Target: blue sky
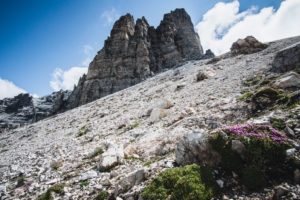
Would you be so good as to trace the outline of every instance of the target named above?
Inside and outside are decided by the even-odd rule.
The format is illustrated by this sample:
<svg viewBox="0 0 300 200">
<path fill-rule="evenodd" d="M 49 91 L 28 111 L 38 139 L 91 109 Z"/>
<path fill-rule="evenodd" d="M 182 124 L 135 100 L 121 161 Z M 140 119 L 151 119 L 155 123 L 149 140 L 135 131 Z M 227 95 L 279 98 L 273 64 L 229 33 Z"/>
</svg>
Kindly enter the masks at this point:
<svg viewBox="0 0 300 200">
<path fill-rule="evenodd" d="M 0 78 L 11 81 L 17 86 L 33 94 L 41 96 L 54 92 L 49 83 L 56 68 L 60 68 L 63 71 L 75 66 L 82 67 L 87 59 L 92 59 L 97 52 L 102 48 L 104 41 L 109 34 L 113 24 L 110 20 L 130 12 L 136 19 L 145 16 L 150 25 L 157 26 L 165 13 L 176 8 L 185 8 L 190 15 L 194 24 L 198 24 L 202 20 L 202 16 L 211 9 L 220 1 L 214 0 L 153 0 L 149 1 L 133 0 L 34 0 L 0 0 Z M 253 6 L 258 7 L 252 12 L 257 12 L 262 8 L 271 6 L 276 9 L 280 6 L 281 0 L 239 0 L 239 12 L 246 11 Z M 233 2 L 225 0 L 220 2 Z"/>
</svg>

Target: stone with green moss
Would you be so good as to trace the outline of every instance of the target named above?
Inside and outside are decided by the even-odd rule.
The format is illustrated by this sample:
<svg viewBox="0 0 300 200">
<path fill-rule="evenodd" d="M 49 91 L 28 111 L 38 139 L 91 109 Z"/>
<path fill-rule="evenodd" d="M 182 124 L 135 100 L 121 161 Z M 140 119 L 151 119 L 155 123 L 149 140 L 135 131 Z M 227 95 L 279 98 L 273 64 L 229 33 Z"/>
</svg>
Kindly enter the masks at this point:
<svg viewBox="0 0 300 200">
<path fill-rule="evenodd" d="M 255 106 L 255 110 L 263 110 L 267 108 L 275 105 L 278 99 L 280 99 L 280 95 L 279 97 L 280 92 L 272 88 L 268 87 L 264 88 L 262 88 L 255 92 L 255 93 L 252 98 L 252 101 Z"/>
<path fill-rule="evenodd" d="M 164 171 L 157 175 L 152 181 L 144 190 L 142 194 L 143 199 L 148 200 L 165 200 L 168 196 L 172 200 L 189 200 L 198 199 L 203 200 L 210 199 L 217 194 L 219 189 L 213 176 L 212 169 L 209 167 L 202 166 L 195 164 L 187 165 L 183 167 L 170 169 Z"/>
</svg>

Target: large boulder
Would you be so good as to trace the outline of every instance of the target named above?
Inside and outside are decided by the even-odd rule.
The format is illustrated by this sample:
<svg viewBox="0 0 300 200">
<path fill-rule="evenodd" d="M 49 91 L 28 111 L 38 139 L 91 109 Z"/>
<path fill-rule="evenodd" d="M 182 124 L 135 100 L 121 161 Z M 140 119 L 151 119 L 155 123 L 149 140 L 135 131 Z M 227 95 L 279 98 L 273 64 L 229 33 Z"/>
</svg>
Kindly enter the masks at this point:
<svg viewBox="0 0 300 200">
<path fill-rule="evenodd" d="M 129 190 L 134 186 L 140 184 L 143 180 L 144 182 L 145 176 L 145 170 L 143 169 L 139 169 L 129 174 L 118 182 L 116 185 L 116 187 L 114 193 L 115 197 L 117 196 L 121 193 L 127 192 Z"/>
<path fill-rule="evenodd" d="M 274 84 L 275 87 L 285 89 L 291 89 L 295 88 L 296 89 L 300 88 L 300 74 L 293 72 L 291 72 L 284 75 L 284 76 L 277 80 Z"/>
<path fill-rule="evenodd" d="M 297 43 L 289 47 L 279 51 L 276 55 L 273 62 L 272 66 L 272 71 L 281 73 L 289 71 L 295 69 L 299 69 L 300 67 L 300 43 Z"/>
<path fill-rule="evenodd" d="M 195 163 L 206 164 L 210 166 L 216 166 L 220 163 L 221 159 L 221 157 L 219 153 L 214 150 L 209 142 L 207 133 L 202 132 L 200 133 L 194 133 L 184 136 L 179 142 L 176 149 L 175 150 L 176 160 L 175 160 L 178 165 L 185 165 Z"/>
<path fill-rule="evenodd" d="M 116 145 L 112 144 L 108 144 L 108 147 L 106 151 L 101 155 L 101 159 L 98 165 L 98 169 L 101 171 L 108 171 L 114 167 L 124 162 L 124 154 L 123 147 L 121 146 Z"/>
<path fill-rule="evenodd" d="M 235 42 L 232 45 L 231 49 L 230 49 L 232 54 L 234 55 L 245 54 L 250 54 L 258 52 L 262 50 L 263 50 L 268 47 L 268 45 L 260 42 L 255 38 L 252 36 L 248 36 L 244 39 L 239 39 Z"/>
</svg>

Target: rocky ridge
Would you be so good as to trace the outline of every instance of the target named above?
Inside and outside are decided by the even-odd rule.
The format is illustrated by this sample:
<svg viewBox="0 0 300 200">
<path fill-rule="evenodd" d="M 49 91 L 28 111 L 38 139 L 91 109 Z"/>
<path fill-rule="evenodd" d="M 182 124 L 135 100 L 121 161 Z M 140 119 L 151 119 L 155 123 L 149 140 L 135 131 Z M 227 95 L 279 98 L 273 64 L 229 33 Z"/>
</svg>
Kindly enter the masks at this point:
<svg viewBox="0 0 300 200">
<path fill-rule="evenodd" d="M 64 107 L 67 100 L 71 92 L 69 91 L 58 91 L 60 92 L 55 92 L 49 95 L 39 98 L 32 97 L 28 94 L 20 94 L 12 98 L 6 98 L 0 101 L 0 132 L 5 129 L 9 129 L 18 127 L 35 122 L 40 120 L 51 116 L 59 112 Z"/>
<path fill-rule="evenodd" d="M 0 135 L 0 193 L 2 199 L 34 199 L 43 194 L 51 193 L 57 199 L 92 199 L 100 196 L 104 197 L 109 196 L 113 199 L 142 199 L 141 193 L 155 175 L 160 172 L 180 164 L 180 155 L 192 162 L 197 162 L 203 158 L 207 160 L 208 156 L 197 155 L 199 151 L 192 151 L 179 147 L 183 145 L 189 149 L 194 150 L 200 143 L 195 142 L 202 139 L 201 134 L 231 124 L 238 124 L 246 121 L 254 123 L 267 123 L 286 133 L 294 142 L 292 147 L 287 153 L 294 156 L 299 160 L 300 119 L 299 94 L 297 87 L 286 90 L 287 80 L 295 80 L 298 76 L 290 72 L 284 75 L 272 72 L 278 52 L 287 51 L 300 41 L 300 36 L 269 43 L 267 48 L 256 53 L 223 58 L 210 64 L 203 60 L 197 61 L 191 61 L 175 69 L 171 69 L 146 80 L 138 84 L 100 99 L 45 120 L 7 132 Z M 300 187 L 298 183 L 300 176 L 300 172 L 295 170 L 295 182 L 281 182 L 278 186 L 268 185 L 260 192 L 251 192 L 244 189 L 238 182 L 237 175 L 223 175 L 222 169 L 218 168 L 214 172 L 218 184 L 223 190 L 215 199 L 298 199 L 300 195 Z M 208 148 L 201 146 L 201 152 L 208 151 L 209 155 L 214 155 Z M 238 151 L 242 145 L 236 141 L 234 149 Z M 269 89 L 274 84 L 282 90 Z M 265 105 L 266 101 L 271 106 L 260 107 L 256 105 Z M 288 103 L 288 108 L 278 106 Z M 287 90 L 288 94 L 279 92 Z M 277 98 L 272 98 L 275 92 Z M 289 101 L 284 101 L 286 96 Z"/>
</svg>

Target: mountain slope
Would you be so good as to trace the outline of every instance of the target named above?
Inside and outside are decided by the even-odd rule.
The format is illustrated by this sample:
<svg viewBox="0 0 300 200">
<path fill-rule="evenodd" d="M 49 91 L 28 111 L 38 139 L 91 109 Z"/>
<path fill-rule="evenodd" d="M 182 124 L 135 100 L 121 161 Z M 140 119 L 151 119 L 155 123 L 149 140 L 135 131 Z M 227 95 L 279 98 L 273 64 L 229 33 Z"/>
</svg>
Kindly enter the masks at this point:
<svg viewBox="0 0 300 200">
<path fill-rule="evenodd" d="M 270 43 L 268 48 L 257 53 L 225 58 L 211 64 L 206 64 L 208 60 L 190 61 L 177 68 L 166 71 L 138 84 L 100 99 L 45 120 L 4 133 L 0 135 L 0 191 L 2 199 L 34 199 L 46 191 L 50 186 L 58 183 L 65 184 L 63 197 L 55 194 L 59 199 L 90 199 L 96 196 L 99 191 L 106 189 L 112 196 L 127 199 L 132 199 L 139 194 L 152 177 L 163 169 L 173 167 L 175 158 L 174 150 L 179 139 L 185 135 L 194 132 L 206 131 L 229 124 L 240 123 L 252 117 L 250 105 L 246 102 L 237 100 L 245 88 L 243 83 L 254 77 L 272 75 L 270 71 L 275 54 L 280 50 L 300 41 L 300 36 Z M 196 77 L 199 72 L 203 72 L 207 78 L 202 80 Z M 22 184 L 18 185 L 20 177 L 22 178 Z"/>
</svg>

